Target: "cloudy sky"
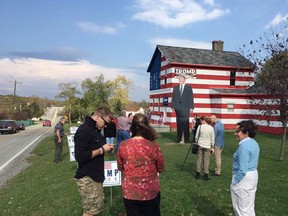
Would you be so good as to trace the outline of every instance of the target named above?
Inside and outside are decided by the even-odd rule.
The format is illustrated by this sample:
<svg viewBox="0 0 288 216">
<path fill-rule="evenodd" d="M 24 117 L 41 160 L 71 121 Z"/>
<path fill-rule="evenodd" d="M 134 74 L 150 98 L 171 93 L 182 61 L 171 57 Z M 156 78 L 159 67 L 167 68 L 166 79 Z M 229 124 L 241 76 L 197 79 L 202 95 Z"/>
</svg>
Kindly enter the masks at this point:
<svg viewBox="0 0 288 216">
<path fill-rule="evenodd" d="M 166 45 L 210 49 L 212 40 L 223 40 L 225 51 L 238 51 L 243 44 L 249 44 L 250 40 L 256 39 L 281 21 L 288 17 L 288 0 L 239 0 L 235 1 L 227 0 L 81 0 L 0 0 L 0 95 L 13 94 L 14 81 L 17 82 L 16 94 L 20 96 L 32 96 L 47 97 L 52 99 L 59 91 L 57 86 L 61 82 L 77 82 L 79 89 L 83 79 L 88 78 L 92 79 L 102 73 L 106 80 L 112 80 L 118 75 L 124 75 L 135 83 L 129 91 L 129 98 L 136 101 L 149 100 L 149 75 L 147 69 L 157 44 Z"/>
</svg>

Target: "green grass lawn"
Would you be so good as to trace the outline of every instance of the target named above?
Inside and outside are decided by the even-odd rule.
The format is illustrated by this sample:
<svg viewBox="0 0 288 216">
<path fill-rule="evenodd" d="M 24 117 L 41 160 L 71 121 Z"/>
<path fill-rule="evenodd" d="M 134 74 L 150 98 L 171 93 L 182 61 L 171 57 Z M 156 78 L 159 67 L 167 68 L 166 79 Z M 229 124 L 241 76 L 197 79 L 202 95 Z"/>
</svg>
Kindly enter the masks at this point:
<svg viewBox="0 0 288 216">
<path fill-rule="evenodd" d="M 68 145 L 66 139 L 63 155 L 64 159 L 62 163 L 56 164 L 53 163 L 54 151 L 54 145 L 52 136 L 43 140 L 34 150 L 34 155 L 27 159 L 31 166 L 11 180 L 5 187 L 0 190 L 0 215 L 7 216 L 14 216 L 18 215 L 29 216 L 77 216 L 82 215 L 81 203 L 75 181 L 73 178 L 77 166 L 75 162 L 69 162 Z M 218 215 L 233 215 L 229 189 L 231 178 L 232 155 L 236 149 L 238 144 L 232 132 L 225 132 L 225 149 L 223 150 L 222 169 L 222 175 L 219 177 L 210 176 L 211 180 L 207 182 L 200 179 L 195 181 L 194 174 L 196 171 L 196 156 L 189 153 L 188 157 L 181 174 L 180 171 L 184 161 L 190 145 L 185 144 L 181 145 L 173 143 L 176 137 L 176 133 L 161 133 L 157 141 L 160 145 L 165 159 L 166 167 L 164 173 L 160 174 L 161 194 L 161 212 L 163 216 Z M 261 216 L 266 215 L 274 215 L 276 216 L 288 214 L 288 186 L 287 182 L 288 176 L 287 168 L 288 163 L 287 153 L 285 162 L 279 162 L 280 141 L 281 137 L 263 134 L 257 134 L 256 139 L 260 145 L 259 176 L 258 189 L 256 195 L 256 214 Z M 125 208 L 122 200 L 121 187 L 112 187 L 112 207 L 110 204 L 110 192 L 111 188 L 105 188 L 105 208 L 101 215 L 110 216 L 125 215 Z M 214 157 L 212 157 L 210 165 L 210 171 L 212 172 L 214 168 Z M 115 160 L 116 156 L 108 155 L 105 160 Z"/>
</svg>

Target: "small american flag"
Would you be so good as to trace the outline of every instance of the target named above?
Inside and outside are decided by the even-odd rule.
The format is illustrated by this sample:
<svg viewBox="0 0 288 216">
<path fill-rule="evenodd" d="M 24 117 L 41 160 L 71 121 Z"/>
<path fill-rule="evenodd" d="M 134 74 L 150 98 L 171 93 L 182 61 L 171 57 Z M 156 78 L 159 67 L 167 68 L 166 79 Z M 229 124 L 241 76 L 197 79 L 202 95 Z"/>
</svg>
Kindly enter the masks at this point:
<svg viewBox="0 0 288 216">
<path fill-rule="evenodd" d="M 105 162 L 104 167 L 104 169 L 111 169 L 112 168 L 112 164 L 109 162 Z"/>
</svg>

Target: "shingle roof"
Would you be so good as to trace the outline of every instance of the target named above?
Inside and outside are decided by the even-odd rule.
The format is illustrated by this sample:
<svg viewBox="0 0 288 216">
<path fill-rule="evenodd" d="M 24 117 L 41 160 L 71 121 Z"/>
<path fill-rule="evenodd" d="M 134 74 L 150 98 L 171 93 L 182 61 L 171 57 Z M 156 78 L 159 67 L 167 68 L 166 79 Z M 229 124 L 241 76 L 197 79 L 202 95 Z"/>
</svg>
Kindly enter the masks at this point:
<svg viewBox="0 0 288 216">
<path fill-rule="evenodd" d="M 205 65 L 222 66 L 227 66 L 243 68 L 253 68 L 253 64 L 247 59 L 237 52 L 227 51 L 222 51 L 210 50 L 190 48 L 159 45 L 157 45 L 158 50 L 159 49 L 169 62 L 173 62 L 191 64 Z"/>
<path fill-rule="evenodd" d="M 252 86 L 245 89 L 214 89 L 213 87 L 213 90 L 219 93 L 224 94 L 267 94 L 267 91 L 261 87 L 255 84 L 255 85 Z"/>
</svg>

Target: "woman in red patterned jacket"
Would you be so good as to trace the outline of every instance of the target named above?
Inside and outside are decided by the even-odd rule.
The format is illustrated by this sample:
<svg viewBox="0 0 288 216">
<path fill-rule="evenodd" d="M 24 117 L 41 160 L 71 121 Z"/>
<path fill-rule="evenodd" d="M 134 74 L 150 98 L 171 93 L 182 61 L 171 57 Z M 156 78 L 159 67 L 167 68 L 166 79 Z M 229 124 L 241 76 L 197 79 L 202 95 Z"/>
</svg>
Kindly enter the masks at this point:
<svg viewBox="0 0 288 216">
<path fill-rule="evenodd" d="M 165 166 L 163 157 L 159 145 L 154 141 L 157 137 L 156 131 L 150 126 L 147 118 L 145 115 L 138 113 L 133 118 L 131 128 L 132 135 L 130 139 L 122 141 L 117 156 L 118 169 L 122 172 L 122 189 L 124 202 L 126 210 L 127 216 L 160 216 L 160 194 L 159 173 L 163 172 Z"/>
</svg>

